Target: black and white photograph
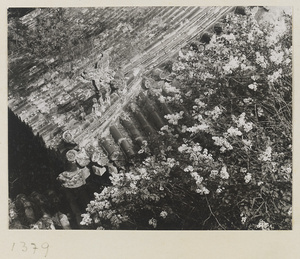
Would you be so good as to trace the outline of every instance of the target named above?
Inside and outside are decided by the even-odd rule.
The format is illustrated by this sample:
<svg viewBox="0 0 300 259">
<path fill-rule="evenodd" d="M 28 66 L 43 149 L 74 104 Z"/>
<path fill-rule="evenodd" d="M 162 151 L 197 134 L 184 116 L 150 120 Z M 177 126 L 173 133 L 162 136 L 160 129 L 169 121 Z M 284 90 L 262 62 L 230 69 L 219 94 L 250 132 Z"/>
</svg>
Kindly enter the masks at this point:
<svg viewBox="0 0 300 259">
<path fill-rule="evenodd" d="M 292 6 L 152 6 L 148 6 L 62 7 L 11 7 L 7 9 L 7 46 L 8 160 L 8 216 L 7 229 L 12 230 L 134 230 L 184 230 L 247 230 L 260 231 L 293 230 L 292 98 L 293 69 Z"/>
</svg>

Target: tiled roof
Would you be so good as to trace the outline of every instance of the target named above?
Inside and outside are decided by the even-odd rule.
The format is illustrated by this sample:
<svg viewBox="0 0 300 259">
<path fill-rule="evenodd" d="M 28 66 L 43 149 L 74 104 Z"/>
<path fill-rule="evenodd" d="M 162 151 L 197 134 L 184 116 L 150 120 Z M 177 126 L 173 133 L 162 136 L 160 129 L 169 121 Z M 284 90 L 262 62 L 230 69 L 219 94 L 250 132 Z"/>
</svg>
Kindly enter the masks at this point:
<svg viewBox="0 0 300 259">
<path fill-rule="evenodd" d="M 163 113 L 158 112 L 157 107 L 149 102 L 146 96 L 143 97 L 146 102 L 146 109 L 134 111 L 131 115 L 133 120 L 118 119 L 120 115 L 134 98 L 140 94 L 143 76 L 156 67 L 177 53 L 183 45 L 200 35 L 226 13 L 232 10 L 232 7 L 147 7 L 147 13 L 144 8 L 134 7 L 128 7 L 114 8 L 68 8 L 67 14 L 74 23 L 79 21 L 87 26 L 87 30 L 99 41 L 97 45 L 83 51 L 87 54 L 66 64 L 57 57 L 49 58 L 48 63 L 53 65 L 54 69 L 49 70 L 45 64 L 21 64 L 19 72 L 27 79 L 26 90 L 15 84 L 12 75 L 9 84 L 9 106 L 11 110 L 30 126 L 35 134 L 39 134 L 43 139 L 47 147 L 66 152 L 66 146 L 62 136 L 66 131 L 71 132 L 74 141 L 79 149 L 88 145 L 95 145 L 100 152 L 106 151 L 108 156 L 114 157 L 116 153 L 126 158 L 133 156 L 136 151 L 135 145 L 140 145 L 142 140 L 159 129 L 164 125 Z M 33 26 L 38 16 L 52 16 L 53 9 L 38 9 L 22 18 L 23 23 Z M 92 113 L 93 99 L 100 100 L 101 116 Z M 105 23 L 108 29 L 97 35 L 97 26 L 100 21 Z M 123 47 L 122 42 L 127 46 L 130 42 L 133 48 L 141 47 L 136 54 Z M 62 72 L 67 66 L 72 67 L 73 76 L 68 78 Z M 112 93 L 109 82 L 114 79 L 118 81 L 119 89 L 115 89 Z M 137 14 L 144 18 L 143 22 L 131 22 Z M 166 105 L 161 104 L 164 112 L 170 110 Z M 166 73 L 160 76 L 167 77 Z"/>
</svg>

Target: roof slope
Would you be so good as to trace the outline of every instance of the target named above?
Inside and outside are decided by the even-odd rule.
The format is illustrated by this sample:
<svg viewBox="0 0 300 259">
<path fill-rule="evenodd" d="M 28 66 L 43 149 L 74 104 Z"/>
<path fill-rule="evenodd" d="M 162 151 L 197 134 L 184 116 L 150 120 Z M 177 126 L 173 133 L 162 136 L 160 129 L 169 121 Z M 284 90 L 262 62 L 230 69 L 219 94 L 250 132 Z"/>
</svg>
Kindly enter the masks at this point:
<svg viewBox="0 0 300 259">
<path fill-rule="evenodd" d="M 106 8 L 67 8 L 64 13 L 69 31 L 76 30 L 76 24 L 81 24 L 84 28 L 84 33 L 91 36 L 93 44 L 83 49 L 81 54 L 70 59 L 63 57 L 71 51 L 62 52 L 58 55 L 54 52 L 38 62 L 32 58 L 24 59 L 28 64 L 14 61 L 16 57 L 9 57 L 11 66 L 9 77 L 9 107 L 19 118 L 30 126 L 35 134 L 39 134 L 43 139 L 47 147 L 66 151 L 66 142 L 72 142 L 80 148 L 97 142 L 99 138 L 104 137 L 109 133 L 105 130 L 116 120 L 125 106 L 139 94 L 141 87 L 142 76 L 177 53 L 183 45 L 195 37 L 200 35 L 217 21 L 222 16 L 233 9 L 232 7 L 124 7 L 116 8 L 108 7 Z M 22 22 L 30 28 L 35 28 L 39 17 L 51 17 L 57 9 L 38 9 L 22 18 Z M 105 25 L 105 29 L 99 33 L 96 28 L 100 23 Z M 67 131 L 69 139 L 63 139 Z M 16 77 L 23 79 L 18 81 Z"/>
</svg>

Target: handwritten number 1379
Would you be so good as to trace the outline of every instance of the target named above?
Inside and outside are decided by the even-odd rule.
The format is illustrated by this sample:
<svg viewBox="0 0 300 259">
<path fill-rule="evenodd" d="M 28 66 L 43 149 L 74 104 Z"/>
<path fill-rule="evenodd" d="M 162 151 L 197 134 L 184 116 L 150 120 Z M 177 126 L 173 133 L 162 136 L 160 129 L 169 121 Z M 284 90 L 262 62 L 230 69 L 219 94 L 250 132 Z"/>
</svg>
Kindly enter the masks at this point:
<svg viewBox="0 0 300 259">
<path fill-rule="evenodd" d="M 29 247 L 28 246 L 25 242 L 20 242 L 20 244 L 21 244 L 19 249 L 23 252 L 25 252 L 29 251 L 30 247 L 33 251 L 33 253 L 34 255 L 39 248 L 36 245 L 35 243 L 31 243 Z M 41 248 L 45 250 L 45 254 L 44 257 L 46 257 L 48 253 L 49 244 L 46 242 L 41 245 Z M 14 251 L 16 246 L 16 243 L 13 243 L 11 251 Z"/>
</svg>

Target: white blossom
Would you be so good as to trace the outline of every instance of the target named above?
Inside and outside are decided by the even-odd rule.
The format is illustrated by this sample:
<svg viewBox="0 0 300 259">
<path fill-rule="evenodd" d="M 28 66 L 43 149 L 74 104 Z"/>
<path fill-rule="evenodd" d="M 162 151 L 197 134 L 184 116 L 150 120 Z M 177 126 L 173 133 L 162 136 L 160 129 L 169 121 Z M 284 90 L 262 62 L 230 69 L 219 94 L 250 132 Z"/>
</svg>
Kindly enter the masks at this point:
<svg viewBox="0 0 300 259">
<path fill-rule="evenodd" d="M 242 132 L 237 129 L 239 128 L 235 128 L 231 127 L 226 131 L 228 132 L 230 136 L 241 136 L 242 134 Z"/>
<path fill-rule="evenodd" d="M 167 217 L 168 213 L 165 211 L 161 211 L 160 216 L 160 217 L 165 218 Z"/>
<path fill-rule="evenodd" d="M 188 166 L 183 170 L 186 172 L 193 172 L 194 169 L 193 166 L 190 165 Z"/>
<path fill-rule="evenodd" d="M 207 187 L 202 186 L 196 189 L 196 193 L 198 193 L 202 195 L 204 194 L 207 195 L 211 192 L 206 188 Z"/>
<path fill-rule="evenodd" d="M 270 54 L 270 60 L 276 64 L 277 65 L 281 64 L 283 60 L 284 54 L 284 52 L 278 52 L 272 49 L 270 52 L 271 56 Z"/>
<path fill-rule="evenodd" d="M 218 174 L 219 173 L 218 170 L 211 170 L 210 177 L 215 178 Z"/>
<path fill-rule="evenodd" d="M 188 146 L 186 144 L 182 144 L 179 148 L 178 146 L 178 151 L 181 153 L 187 150 L 188 150 Z"/>
<path fill-rule="evenodd" d="M 272 149 L 269 145 L 264 152 L 260 154 L 258 159 L 261 161 L 267 162 L 265 161 L 271 161 L 271 157 Z"/>
<path fill-rule="evenodd" d="M 153 228 L 156 228 L 157 226 L 157 220 L 153 218 L 151 218 L 148 222 L 148 224 L 153 226 Z"/>
<path fill-rule="evenodd" d="M 268 75 L 268 77 L 267 77 L 270 83 L 274 83 L 275 82 L 280 78 L 281 78 L 282 74 L 282 68 L 279 69 L 272 74 L 273 75 Z"/>
<path fill-rule="evenodd" d="M 173 125 L 178 125 L 178 121 L 183 118 L 183 116 L 184 112 L 182 111 L 172 114 L 168 114 L 164 116 L 168 121 L 168 123 L 172 124 Z"/>
<path fill-rule="evenodd" d="M 256 227 L 259 229 L 264 230 L 271 230 L 272 228 L 272 226 L 268 223 L 261 219 L 260 218 L 259 222 Z"/>
<path fill-rule="evenodd" d="M 249 89 L 256 91 L 257 89 L 257 83 L 255 82 L 249 85 L 248 86 Z"/>
<path fill-rule="evenodd" d="M 226 166 L 223 166 L 220 172 L 220 177 L 223 179 L 228 179 L 229 178 L 229 174 L 228 174 Z"/>
<path fill-rule="evenodd" d="M 250 182 L 252 177 L 251 173 L 247 173 L 245 177 L 244 176 L 245 183 L 249 183 Z"/>
</svg>

